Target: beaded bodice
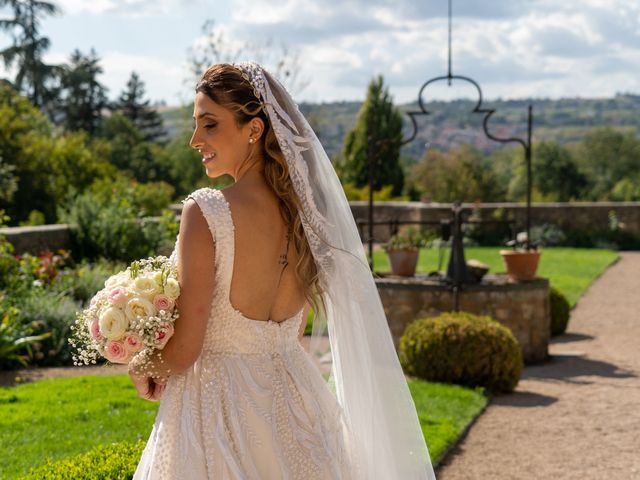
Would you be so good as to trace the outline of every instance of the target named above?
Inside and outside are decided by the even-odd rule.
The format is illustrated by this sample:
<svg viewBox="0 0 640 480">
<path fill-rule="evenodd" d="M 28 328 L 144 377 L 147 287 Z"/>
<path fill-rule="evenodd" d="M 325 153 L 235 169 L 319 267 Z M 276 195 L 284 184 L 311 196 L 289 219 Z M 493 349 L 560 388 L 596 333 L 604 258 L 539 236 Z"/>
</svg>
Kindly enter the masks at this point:
<svg viewBox="0 0 640 480">
<path fill-rule="evenodd" d="M 298 335 L 303 309 L 293 316 L 283 321 L 267 321 L 251 319 L 234 307 L 230 301 L 230 289 L 233 272 L 235 249 L 235 230 L 230 207 L 222 192 L 212 188 L 201 188 L 189 195 L 183 202 L 192 197 L 199 205 L 209 226 L 215 246 L 215 289 L 211 312 L 203 346 L 203 353 L 218 352 L 256 354 L 269 354 L 284 349 L 299 348 Z"/>
</svg>

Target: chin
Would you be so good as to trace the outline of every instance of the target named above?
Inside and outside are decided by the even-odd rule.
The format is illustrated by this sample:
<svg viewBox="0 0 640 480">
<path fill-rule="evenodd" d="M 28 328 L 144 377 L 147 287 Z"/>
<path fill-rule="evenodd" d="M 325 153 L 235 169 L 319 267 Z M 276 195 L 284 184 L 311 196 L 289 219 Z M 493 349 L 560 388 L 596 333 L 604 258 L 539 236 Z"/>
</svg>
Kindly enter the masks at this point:
<svg viewBox="0 0 640 480">
<path fill-rule="evenodd" d="M 217 178 L 225 174 L 226 172 L 221 169 L 219 165 L 211 164 L 213 165 L 204 165 L 205 169 L 205 173 L 208 177 L 213 178 Z"/>
</svg>

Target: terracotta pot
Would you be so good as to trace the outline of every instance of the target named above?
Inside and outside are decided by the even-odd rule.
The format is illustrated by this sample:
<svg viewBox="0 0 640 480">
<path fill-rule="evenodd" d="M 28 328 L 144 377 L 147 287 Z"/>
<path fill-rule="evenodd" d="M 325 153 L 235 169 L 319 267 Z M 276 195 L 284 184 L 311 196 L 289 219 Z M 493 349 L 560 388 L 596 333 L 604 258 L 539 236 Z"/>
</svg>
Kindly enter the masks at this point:
<svg viewBox="0 0 640 480">
<path fill-rule="evenodd" d="M 535 278 L 540 256 L 542 252 L 538 251 L 499 250 L 510 278 L 515 281 L 521 281 L 532 280 Z"/>
<path fill-rule="evenodd" d="M 392 273 L 395 275 L 411 277 L 415 274 L 419 254 L 419 250 L 397 249 L 399 250 L 388 250 L 387 252 L 390 261 Z"/>
</svg>

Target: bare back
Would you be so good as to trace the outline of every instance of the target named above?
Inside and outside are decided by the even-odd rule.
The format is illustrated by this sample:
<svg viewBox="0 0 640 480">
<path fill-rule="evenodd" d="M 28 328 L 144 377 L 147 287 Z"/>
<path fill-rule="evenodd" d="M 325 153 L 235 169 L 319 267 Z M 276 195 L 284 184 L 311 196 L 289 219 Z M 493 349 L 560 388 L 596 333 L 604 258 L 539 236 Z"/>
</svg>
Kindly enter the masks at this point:
<svg viewBox="0 0 640 480">
<path fill-rule="evenodd" d="M 281 321 L 291 317 L 305 307 L 305 320 L 308 307 L 304 293 L 295 276 L 295 266 L 299 259 L 291 238 L 287 250 L 287 227 L 280 213 L 278 199 L 274 192 L 266 185 L 257 187 L 237 184 L 221 190 L 229 205 L 234 226 L 234 261 L 229 300 L 232 306 L 246 317 L 253 320 L 265 320 Z M 287 266 L 282 262 L 285 251 Z"/>
</svg>

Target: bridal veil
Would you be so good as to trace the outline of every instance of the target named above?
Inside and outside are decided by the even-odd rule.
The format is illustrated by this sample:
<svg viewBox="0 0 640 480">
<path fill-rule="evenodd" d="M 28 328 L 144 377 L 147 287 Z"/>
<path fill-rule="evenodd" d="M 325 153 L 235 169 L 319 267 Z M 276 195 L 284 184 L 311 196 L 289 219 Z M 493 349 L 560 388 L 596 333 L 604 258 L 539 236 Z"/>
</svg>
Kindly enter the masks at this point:
<svg viewBox="0 0 640 480">
<path fill-rule="evenodd" d="M 252 85 L 256 94 L 263 104 L 289 168 L 290 178 L 301 203 L 300 217 L 320 276 L 324 308 L 314 314 L 311 353 L 330 357 L 332 364 L 330 383 L 344 412 L 344 420 L 351 436 L 351 449 L 364 479 L 397 480 L 436 479 L 414 405 L 391 336 L 383 308 L 350 207 L 332 164 L 317 137 L 285 88 L 270 74 L 256 63 L 239 63 L 234 65 Z M 320 338 L 328 333 L 331 352 L 321 352 Z"/>
</svg>

